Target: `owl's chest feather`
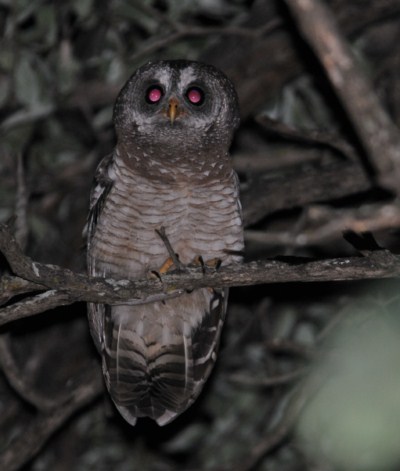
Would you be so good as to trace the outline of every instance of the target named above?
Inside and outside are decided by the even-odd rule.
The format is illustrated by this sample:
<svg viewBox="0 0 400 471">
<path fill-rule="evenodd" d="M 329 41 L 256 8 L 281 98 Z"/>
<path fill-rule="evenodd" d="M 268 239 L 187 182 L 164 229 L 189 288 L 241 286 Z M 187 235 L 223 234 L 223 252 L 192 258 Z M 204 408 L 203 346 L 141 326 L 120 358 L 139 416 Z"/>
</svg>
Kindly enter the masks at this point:
<svg viewBox="0 0 400 471">
<path fill-rule="evenodd" d="M 204 259 L 215 258 L 227 259 L 226 251 L 242 249 L 243 243 L 237 191 L 234 180 L 224 182 L 211 180 L 208 185 L 170 184 L 150 181 L 121 174 L 109 194 L 97 226 L 92 245 L 92 255 L 96 263 L 96 272 L 100 275 L 115 274 L 139 276 L 149 271 L 160 268 L 168 256 L 167 248 L 155 230 L 164 227 L 171 244 L 183 263 L 188 263 L 200 254 Z"/>
</svg>

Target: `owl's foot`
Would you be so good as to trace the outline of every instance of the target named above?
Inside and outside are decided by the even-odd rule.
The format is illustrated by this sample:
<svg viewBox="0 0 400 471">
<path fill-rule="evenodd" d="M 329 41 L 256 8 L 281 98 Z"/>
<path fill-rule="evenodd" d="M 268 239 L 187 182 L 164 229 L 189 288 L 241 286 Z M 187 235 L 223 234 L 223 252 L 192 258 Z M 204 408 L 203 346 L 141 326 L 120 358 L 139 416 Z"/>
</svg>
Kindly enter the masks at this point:
<svg viewBox="0 0 400 471">
<path fill-rule="evenodd" d="M 174 262 L 171 257 L 168 257 L 166 261 L 163 264 L 158 271 L 159 274 L 164 274 L 171 270 L 174 266 L 175 268 Z"/>
<path fill-rule="evenodd" d="M 196 268 L 201 267 L 204 274 L 208 271 L 216 271 L 221 266 L 222 260 L 218 258 L 213 258 L 205 261 L 201 255 L 197 255 L 187 266 L 179 260 L 179 255 L 176 253 L 174 251 L 163 226 L 159 229 L 154 229 L 163 242 L 164 243 L 169 254 L 169 256 L 156 273 L 160 276 L 170 271 L 175 270 L 186 272 L 188 267 L 192 267 Z"/>
<path fill-rule="evenodd" d="M 162 282 L 163 284 L 162 276 L 171 271 L 177 270 L 180 271 L 185 271 L 186 269 L 184 265 L 179 262 L 179 268 L 177 268 L 175 262 L 172 258 L 173 257 L 168 257 L 159 269 L 155 270 L 151 270 L 148 274 L 149 279 L 156 279 Z"/>
<path fill-rule="evenodd" d="M 221 265 L 222 261 L 221 259 L 217 258 L 213 258 L 206 261 L 205 262 L 203 258 L 201 255 L 197 255 L 192 261 L 189 265 L 189 266 L 196 267 L 201 267 L 204 274 L 208 271 L 214 271 L 218 270 Z"/>
<path fill-rule="evenodd" d="M 181 261 L 180 263 L 179 257 L 176 253 L 175 255 L 175 259 L 172 259 L 172 257 L 168 257 L 166 261 L 163 264 L 158 271 L 161 275 L 174 270 L 183 271 L 187 271 L 185 266 Z"/>
<path fill-rule="evenodd" d="M 169 255 L 168 259 L 164 262 L 159 271 L 160 274 L 166 273 L 172 269 L 175 269 L 179 271 L 186 271 L 185 265 L 179 260 L 179 256 L 174 251 L 165 231 L 165 229 L 163 226 L 159 229 L 154 230 L 161 239 L 166 247 L 167 251 L 168 251 Z"/>
</svg>

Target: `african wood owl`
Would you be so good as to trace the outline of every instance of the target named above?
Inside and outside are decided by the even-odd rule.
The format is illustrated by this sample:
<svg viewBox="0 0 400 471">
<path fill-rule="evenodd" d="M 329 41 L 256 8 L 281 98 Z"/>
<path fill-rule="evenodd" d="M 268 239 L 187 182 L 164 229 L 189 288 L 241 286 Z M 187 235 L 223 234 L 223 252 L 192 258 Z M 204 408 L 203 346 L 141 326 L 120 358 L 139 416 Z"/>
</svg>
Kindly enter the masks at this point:
<svg viewBox="0 0 400 471">
<path fill-rule="evenodd" d="M 170 256 L 166 245 L 157 232 L 163 227 L 170 244 L 183 264 L 188 264 L 200 256 L 205 261 L 218 260 L 224 265 L 242 261 L 243 230 L 237 177 L 232 167 L 228 150 L 239 119 L 237 95 L 232 84 L 223 73 L 210 65 L 184 60 L 149 62 L 134 73 L 120 92 L 114 108 L 114 122 L 117 140 L 114 152 L 102 160 L 97 170 L 91 195 L 90 210 L 87 226 L 87 251 L 88 271 L 91 276 L 136 279 L 161 269 Z M 167 424 L 188 408 L 198 396 L 214 365 L 227 305 L 227 291 L 210 287 L 189 292 L 175 298 L 139 305 L 89 305 L 89 322 L 92 335 L 101 355 L 105 382 L 111 397 L 122 416 L 133 426 L 138 417 L 148 416 L 161 425 Z"/>
</svg>

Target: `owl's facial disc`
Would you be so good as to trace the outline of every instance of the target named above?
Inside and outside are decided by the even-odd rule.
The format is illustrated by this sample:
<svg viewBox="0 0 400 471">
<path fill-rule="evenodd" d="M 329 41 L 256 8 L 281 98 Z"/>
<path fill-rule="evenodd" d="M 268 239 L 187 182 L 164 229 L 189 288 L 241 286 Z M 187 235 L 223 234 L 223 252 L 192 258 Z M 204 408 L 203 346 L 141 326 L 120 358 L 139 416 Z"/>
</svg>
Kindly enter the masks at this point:
<svg viewBox="0 0 400 471">
<path fill-rule="evenodd" d="M 129 80 L 119 94 L 114 110 L 114 118 L 118 140 L 132 142 L 135 148 L 153 146 L 173 153 L 185 146 L 185 152 L 192 151 L 197 154 L 201 148 L 209 155 L 209 147 L 214 148 L 229 145 L 234 131 L 239 123 L 239 114 L 236 94 L 232 84 L 221 72 L 211 66 L 194 62 L 177 60 L 149 63 L 138 70 Z"/>
</svg>

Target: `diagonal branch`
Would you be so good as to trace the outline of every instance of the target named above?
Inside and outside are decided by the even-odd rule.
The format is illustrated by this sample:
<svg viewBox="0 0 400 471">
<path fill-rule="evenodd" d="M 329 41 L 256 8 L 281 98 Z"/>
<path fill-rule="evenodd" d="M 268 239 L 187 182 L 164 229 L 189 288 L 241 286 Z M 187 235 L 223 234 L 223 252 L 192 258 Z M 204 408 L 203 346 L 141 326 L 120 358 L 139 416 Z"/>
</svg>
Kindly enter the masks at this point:
<svg viewBox="0 0 400 471">
<path fill-rule="evenodd" d="M 17 471 L 38 453 L 43 446 L 56 431 L 59 430 L 68 419 L 80 410 L 92 403 L 95 399 L 99 397 L 103 390 L 103 385 L 99 377 L 86 384 L 79 387 L 75 390 L 69 402 L 63 404 L 47 413 L 39 413 L 38 416 L 25 426 L 24 431 L 17 436 L 0 456 L 0 469 L 11 471 Z"/>
<path fill-rule="evenodd" d="M 378 172 L 378 180 L 397 193 L 400 176 L 400 133 L 385 111 L 371 85 L 358 65 L 350 48 L 335 22 L 333 13 L 318 0 L 285 0 L 301 32 L 309 45 L 313 50 L 324 69 L 340 101 L 347 114 L 372 167 Z"/>
</svg>

